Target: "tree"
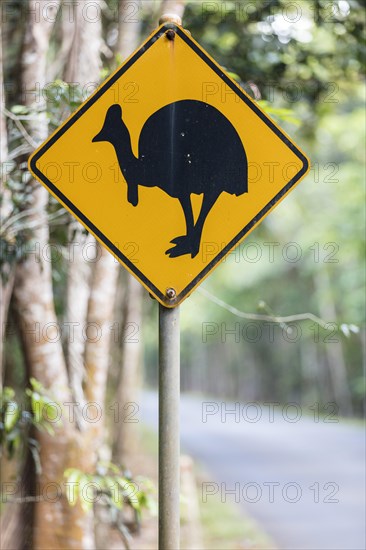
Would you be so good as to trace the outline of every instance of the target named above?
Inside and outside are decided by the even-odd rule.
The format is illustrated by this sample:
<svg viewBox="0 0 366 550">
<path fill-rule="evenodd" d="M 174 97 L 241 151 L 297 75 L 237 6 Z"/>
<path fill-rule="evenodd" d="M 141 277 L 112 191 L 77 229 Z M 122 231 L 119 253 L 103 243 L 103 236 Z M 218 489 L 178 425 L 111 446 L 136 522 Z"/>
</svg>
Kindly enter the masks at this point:
<svg viewBox="0 0 366 550">
<path fill-rule="evenodd" d="M 6 122 L 4 110 L 5 106 L 4 77 L 3 79 L 3 57 L 2 34 L 2 29 L 0 26 L 0 137 L 0 164 L 1 188 L 0 217 L 3 223 L 10 220 L 12 212 L 12 204 L 10 191 L 7 186 L 8 147 Z M 11 265 L 7 264 L 5 269 L 1 272 L 1 286 L 0 293 L 1 299 L 0 314 L 1 337 L 0 342 L 0 388 L 2 388 L 3 376 L 3 348 L 5 324 L 14 280 L 14 271 Z M 1 253 L 4 254 L 3 243 L 8 245 L 7 236 L 2 224 L 1 235 Z"/>
</svg>

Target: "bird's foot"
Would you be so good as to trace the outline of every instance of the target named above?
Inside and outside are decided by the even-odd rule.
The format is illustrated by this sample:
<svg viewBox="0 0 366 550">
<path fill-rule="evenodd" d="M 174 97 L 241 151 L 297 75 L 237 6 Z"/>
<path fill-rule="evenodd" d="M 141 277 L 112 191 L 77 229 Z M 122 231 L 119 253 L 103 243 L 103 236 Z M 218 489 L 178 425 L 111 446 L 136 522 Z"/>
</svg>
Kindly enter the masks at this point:
<svg viewBox="0 0 366 550">
<path fill-rule="evenodd" d="M 177 245 L 179 245 L 185 242 L 187 239 L 188 238 L 187 235 L 181 235 L 183 236 L 179 236 L 171 240 L 170 243 Z"/>
<path fill-rule="evenodd" d="M 165 254 L 172 258 L 187 254 L 190 254 L 193 259 L 198 254 L 199 248 L 199 242 L 198 245 L 190 238 L 186 235 L 180 236 L 173 239 L 170 242 L 175 245 L 166 251 Z"/>
</svg>

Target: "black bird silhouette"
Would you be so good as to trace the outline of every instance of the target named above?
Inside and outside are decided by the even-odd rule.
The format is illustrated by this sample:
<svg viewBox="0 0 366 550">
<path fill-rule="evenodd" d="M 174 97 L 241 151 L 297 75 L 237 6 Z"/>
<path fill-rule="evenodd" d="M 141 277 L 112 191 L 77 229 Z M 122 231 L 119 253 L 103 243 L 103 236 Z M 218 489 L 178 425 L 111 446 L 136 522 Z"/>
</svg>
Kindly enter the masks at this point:
<svg viewBox="0 0 366 550">
<path fill-rule="evenodd" d="M 186 221 L 186 234 L 175 238 L 170 242 L 175 245 L 167 250 L 166 254 L 173 258 L 189 253 L 193 259 L 199 251 L 203 227 L 207 216 L 220 194 L 224 192 L 238 196 L 247 192 L 247 158 L 244 148 L 237 132 L 229 120 L 214 107 L 204 102 L 193 100 L 182 100 L 167 105 L 152 114 L 145 123 L 140 134 L 138 147 L 139 157 L 135 156 L 132 150 L 129 130 L 122 119 L 122 107 L 117 103 L 109 108 L 101 131 L 93 138 L 93 142 L 105 141 L 111 143 L 115 149 L 120 169 L 128 185 L 128 201 L 136 207 L 138 203 L 138 186 L 159 187 L 170 196 L 180 201 Z M 194 222 L 191 200 L 191 193 L 204 195 L 198 219 Z"/>
</svg>

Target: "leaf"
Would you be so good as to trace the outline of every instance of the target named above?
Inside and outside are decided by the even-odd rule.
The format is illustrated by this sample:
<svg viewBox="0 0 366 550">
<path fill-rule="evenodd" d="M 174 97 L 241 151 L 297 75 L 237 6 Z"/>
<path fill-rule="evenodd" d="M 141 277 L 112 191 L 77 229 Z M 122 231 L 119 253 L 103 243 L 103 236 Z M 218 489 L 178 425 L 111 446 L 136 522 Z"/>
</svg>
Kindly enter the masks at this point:
<svg viewBox="0 0 366 550">
<path fill-rule="evenodd" d="M 228 71 L 228 75 L 234 80 L 240 83 L 241 81 L 241 79 L 239 75 L 234 72 L 230 71 Z"/>
<path fill-rule="evenodd" d="M 73 482 L 77 482 L 79 479 L 83 474 L 84 473 L 75 468 L 69 468 L 65 470 L 64 475 L 68 482 L 73 483 Z"/>
<path fill-rule="evenodd" d="M 121 491 L 121 488 L 117 480 L 117 478 L 108 477 L 107 479 L 106 477 L 106 482 L 107 486 L 111 493 L 111 500 L 113 504 L 116 508 L 120 510 L 123 508 L 124 500 L 123 491 Z"/>
<path fill-rule="evenodd" d="M 40 424 L 42 420 L 41 407 L 41 397 L 39 393 L 35 391 L 31 393 L 31 405 L 34 418 L 34 422 L 37 424 Z"/>
<path fill-rule="evenodd" d="M 30 378 L 30 383 L 32 387 L 33 391 L 38 391 L 36 392 L 41 393 L 45 391 L 45 389 L 39 381 L 33 377 Z"/>
<path fill-rule="evenodd" d="M 15 392 L 13 388 L 9 387 L 5 387 L 4 386 L 2 398 L 3 397 L 5 401 L 9 401 L 14 399 L 15 395 Z"/>
<path fill-rule="evenodd" d="M 91 510 L 96 499 L 94 497 L 90 498 L 91 489 L 86 487 L 89 482 L 92 481 L 88 475 L 82 474 L 79 480 L 79 497 L 82 509 L 86 512 Z"/>
<path fill-rule="evenodd" d="M 9 432 L 13 429 L 17 422 L 20 416 L 20 412 L 18 404 L 14 401 L 10 401 L 12 402 L 9 402 L 5 412 L 4 418 L 4 422 L 5 432 Z"/>
<path fill-rule="evenodd" d="M 79 498 L 80 494 L 80 485 L 79 480 L 84 474 L 79 470 L 74 468 L 70 468 L 64 471 L 64 477 L 66 477 L 67 483 L 71 485 L 67 487 L 66 492 L 66 496 L 70 506 L 75 506 Z"/>
<path fill-rule="evenodd" d="M 129 488 L 130 482 L 131 484 L 130 480 L 126 479 L 125 477 L 117 476 L 116 475 L 115 479 L 121 489 L 122 489 L 124 496 L 128 498 L 128 496 L 127 492 Z"/>
<path fill-rule="evenodd" d="M 341 324 L 340 329 L 344 335 L 348 338 L 350 336 L 350 332 L 349 327 L 347 324 Z"/>
<path fill-rule="evenodd" d="M 25 114 L 26 114 L 29 112 L 27 107 L 23 105 L 16 105 L 11 108 L 11 112 L 16 115 Z"/>
<path fill-rule="evenodd" d="M 264 100 L 260 100 L 258 103 L 266 113 L 275 117 L 279 119 L 293 124 L 299 126 L 301 122 L 295 115 L 294 111 L 290 109 L 284 108 L 277 108 L 270 105 L 268 101 Z"/>
<path fill-rule="evenodd" d="M 139 505 L 139 500 L 137 495 L 139 494 L 139 488 L 136 482 L 131 482 L 126 480 L 124 492 L 125 492 L 125 497 L 133 508 L 138 509 Z"/>
</svg>

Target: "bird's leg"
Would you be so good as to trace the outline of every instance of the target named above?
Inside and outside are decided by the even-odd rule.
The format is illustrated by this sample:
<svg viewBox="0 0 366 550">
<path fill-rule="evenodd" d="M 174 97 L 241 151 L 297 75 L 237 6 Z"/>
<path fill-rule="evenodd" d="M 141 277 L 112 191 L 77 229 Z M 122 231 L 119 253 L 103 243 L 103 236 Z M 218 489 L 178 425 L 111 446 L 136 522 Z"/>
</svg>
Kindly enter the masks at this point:
<svg viewBox="0 0 366 550">
<path fill-rule="evenodd" d="M 128 183 L 128 202 L 134 206 L 137 206 L 138 202 L 138 185 L 134 183 Z"/>
<path fill-rule="evenodd" d="M 192 207 L 190 197 L 189 195 L 185 197 L 179 198 L 184 213 L 186 224 L 186 235 L 176 237 L 170 241 L 175 246 L 167 250 L 165 253 L 171 257 L 176 257 L 185 254 L 191 253 L 190 243 L 194 232 L 194 221 Z"/>
<path fill-rule="evenodd" d="M 208 214 L 216 201 L 220 193 L 216 194 L 204 195 L 204 197 L 199 216 L 195 225 L 191 240 L 190 239 L 191 247 L 191 257 L 194 258 L 198 254 L 200 247 L 202 232 L 204 224 Z"/>
<path fill-rule="evenodd" d="M 199 216 L 195 225 L 194 224 L 192 208 L 189 199 L 189 209 L 187 208 L 187 204 L 180 200 L 185 214 L 187 226 L 187 235 L 173 239 L 171 242 L 176 245 L 165 252 L 171 257 L 177 257 L 186 254 L 190 254 L 193 259 L 199 252 L 203 227 L 207 216 L 212 207 L 216 201 L 220 193 L 217 194 L 205 195 L 202 204 Z"/>
</svg>

